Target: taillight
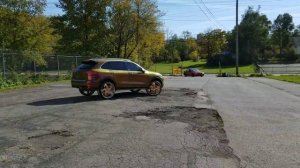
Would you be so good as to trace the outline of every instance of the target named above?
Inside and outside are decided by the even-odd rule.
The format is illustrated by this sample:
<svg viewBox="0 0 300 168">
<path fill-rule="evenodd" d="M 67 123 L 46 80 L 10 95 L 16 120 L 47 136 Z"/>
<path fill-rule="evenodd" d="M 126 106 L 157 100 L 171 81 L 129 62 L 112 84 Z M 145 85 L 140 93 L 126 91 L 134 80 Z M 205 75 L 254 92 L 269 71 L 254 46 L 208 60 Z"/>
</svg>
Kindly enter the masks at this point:
<svg viewBox="0 0 300 168">
<path fill-rule="evenodd" d="M 87 73 L 87 79 L 90 81 L 96 81 L 98 78 L 98 73 L 93 71 L 89 71 L 85 72 Z"/>
</svg>

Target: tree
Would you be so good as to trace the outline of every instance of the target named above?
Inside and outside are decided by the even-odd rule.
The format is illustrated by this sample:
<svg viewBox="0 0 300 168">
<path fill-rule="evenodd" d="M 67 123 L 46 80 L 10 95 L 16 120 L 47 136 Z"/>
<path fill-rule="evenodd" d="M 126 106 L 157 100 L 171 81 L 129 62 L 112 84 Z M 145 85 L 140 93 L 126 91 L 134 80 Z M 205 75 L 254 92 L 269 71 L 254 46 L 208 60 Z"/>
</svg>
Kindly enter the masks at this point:
<svg viewBox="0 0 300 168">
<path fill-rule="evenodd" d="M 248 64 L 256 62 L 259 58 L 263 57 L 265 50 L 268 48 L 269 44 L 269 31 L 271 27 L 271 23 L 268 19 L 266 15 L 259 13 L 259 9 L 255 11 L 252 7 L 249 7 L 246 11 L 244 15 L 242 16 L 242 20 L 239 26 L 239 58 L 241 64 Z M 229 43 L 229 48 L 232 53 L 235 53 L 235 46 L 236 28 L 232 31 L 232 35 L 230 39 L 231 39 Z"/>
<path fill-rule="evenodd" d="M 79 54 L 88 56 L 101 55 L 105 55 L 107 50 L 109 46 L 106 42 L 108 37 L 108 32 L 106 23 L 107 19 L 106 11 L 110 3 L 110 0 L 101 0 L 103 1 L 95 0 L 76 1 L 70 0 L 59 0 L 59 4 L 57 6 L 63 10 L 64 14 L 61 16 L 56 16 L 51 18 L 53 27 L 56 29 L 57 33 L 61 35 L 62 38 L 59 41 L 59 45 L 56 50 L 61 53 L 70 54 Z"/>
<path fill-rule="evenodd" d="M 198 42 L 201 48 L 201 53 L 206 55 L 207 61 L 209 65 L 211 65 L 211 61 L 210 60 L 215 60 L 215 55 L 219 54 L 222 52 L 223 52 L 227 45 L 226 32 L 219 29 L 214 29 L 216 30 L 209 30 L 204 34 L 199 34 L 198 37 Z M 212 61 L 214 62 L 216 61 Z"/>
<path fill-rule="evenodd" d="M 46 4 L 45 0 L 30 0 L 26 1 L 8 0 L 4 0 L 0 2 L 0 36 L 2 40 L 0 42 L 3 47 L 11 51 L 21 53 L 17 56 L 13 57 L 8 61 L 11 61 L 11 65 L 22 67 L 23 64 L 33 61 L 37 64 L 45 64 L 42 54 L 48 53 L 52 53 L 52 48 L 51 44 L 55 43 L 56 36 L 52 35 L 53 31 L 49 26 L 50 24 L 49 19 L 42 15 L 43 10 Z"/>
<path fill-rule="evenodd" d="M 113 47 L 111 51 L 112 55 L 119 57 L 127 58 L 134 57 L 140 61 L 143 54 L 148 46 L 144 43 L 152 39 L 156 36 L 161 36 L 160 26 L 160 22 L 158 20 L 160 13 L 155 2 L 151 0 L 113 0 L 108 14 L 109 18 L 110 18 L 108 23 L 110 32 L 110 43 Z M 160 44 L 164 41 L 160 39 L 162 38 L 157 38 L 161 41 L 157 44 Z M 154 43 L 147 43 L 149 44 L 153 44 L 152 47 L 156 47 Z"/>
<path fill-rule="evenodd" d="M 279 53 L 281 57 L 283 53 L 283 49 L 288 48 L 290 48 L 292 44 L 291 42 L 292 42 L 291 38 L 293 29 L 294 29 L 293 19 L 291 15 L 287 13 L 282 14 L 278 15 L 274 22 L 272 26 L 272 40 L 275 45 L 279 46 Z"/>
<path fill-rule="evenodd" d="M 299 37 L 300 35 L 300 25 L 296 26 L 296 27 L 293 33 L 293 37 Z"/>
</svg>

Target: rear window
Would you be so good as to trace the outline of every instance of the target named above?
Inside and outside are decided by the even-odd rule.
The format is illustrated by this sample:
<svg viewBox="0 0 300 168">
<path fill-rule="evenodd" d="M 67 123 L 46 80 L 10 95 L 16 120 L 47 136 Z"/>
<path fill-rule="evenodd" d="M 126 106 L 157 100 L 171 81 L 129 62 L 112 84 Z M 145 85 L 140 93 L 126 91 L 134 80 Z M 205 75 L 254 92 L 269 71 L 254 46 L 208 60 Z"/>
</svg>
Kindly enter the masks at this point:
<svg viewBox="0 0 300 168">
<path fill-rule="evenodd" d="M 92 61 L 83 61 L 82 64 L 77 67 L 77 70 L 89 70 L 93 68 L 97 63 L 98 62 Z"/>
</svg>

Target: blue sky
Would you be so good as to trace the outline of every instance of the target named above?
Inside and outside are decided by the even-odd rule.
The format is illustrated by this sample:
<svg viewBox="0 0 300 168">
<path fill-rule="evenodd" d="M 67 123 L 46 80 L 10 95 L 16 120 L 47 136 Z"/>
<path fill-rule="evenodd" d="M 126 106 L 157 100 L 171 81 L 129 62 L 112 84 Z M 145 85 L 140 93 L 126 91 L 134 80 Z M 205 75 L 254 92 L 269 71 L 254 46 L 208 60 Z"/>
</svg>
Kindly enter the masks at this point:
<svg viewBox="0 0 300 168">
<path fill-rule="evenodd" d="M 181 35 L 183 31 L 190 31 L 194 37 L 195 35 L 201 32 L 204 32 L 210 29 L 220 28 L 226 30 L 230 30 L 234 27 L 235 23 L 235 0 L 157 0 L 158 7 L 164 14 L 164 16 L 160 18 L 164 25 L 164 30 L 170 34 L 176 34 Z M 292 15 L 294 20 L 295 25 L 300 25 L 300 0 L 239 0 L 239 21 L 241 18 L 241 16 L 249 6 L 253 6 L 256 10 L 260 5 L 260 12 L 267 15 L 268 18 L 273 22 L 279 14 L 288 13 Z M 55 3 L 59 0 L 48 0 L 48 4 L 47 8 L 45 12 L 46 15 L 54 15 L 61 14 L 61 10 L 55 7 Z"/>
</svg>

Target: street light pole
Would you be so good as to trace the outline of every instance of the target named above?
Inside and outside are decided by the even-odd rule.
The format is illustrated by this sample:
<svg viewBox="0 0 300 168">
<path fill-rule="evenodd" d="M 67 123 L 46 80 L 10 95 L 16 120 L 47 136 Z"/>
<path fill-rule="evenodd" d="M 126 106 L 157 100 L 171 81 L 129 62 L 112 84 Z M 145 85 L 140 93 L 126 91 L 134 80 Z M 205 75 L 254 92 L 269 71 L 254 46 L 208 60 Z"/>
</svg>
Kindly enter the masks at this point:
<svg viewBox="0 0 300 168">
<path fill-rule="evenodd" d="M 238 50 L 239 44 L 238 39 L 239 34 L 238 31 L 239 33 L 238 24 L 238 0 L 236 0 L 236 76 L 239 76 L 239 48 Z"/>
</svg>

